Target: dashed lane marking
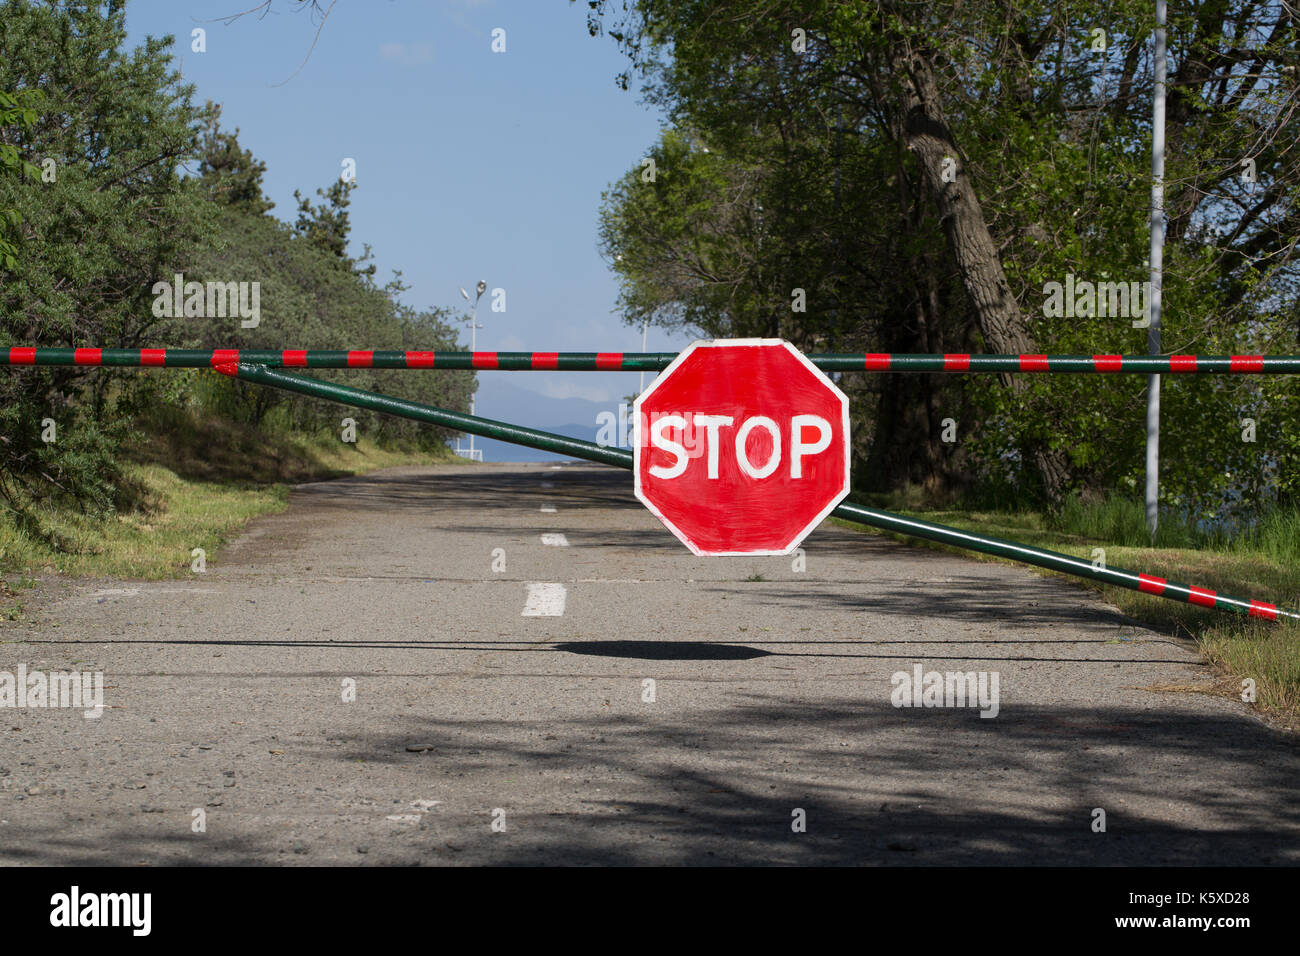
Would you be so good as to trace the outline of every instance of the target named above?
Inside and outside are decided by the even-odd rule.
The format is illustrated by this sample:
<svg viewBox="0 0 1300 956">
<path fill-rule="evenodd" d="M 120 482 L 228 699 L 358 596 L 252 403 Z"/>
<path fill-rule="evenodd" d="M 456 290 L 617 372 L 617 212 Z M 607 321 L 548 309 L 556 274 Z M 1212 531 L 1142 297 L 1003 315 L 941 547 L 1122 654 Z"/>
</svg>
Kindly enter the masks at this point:
<svg viewBox="0 0 1300 956">
<path fill-rule="evenodd" d="M 526 603 L 521 616 L 562 616 L 565 609 L 567 591 L 563 584 L 555 583 L 529 583 Z"/>
</svg>

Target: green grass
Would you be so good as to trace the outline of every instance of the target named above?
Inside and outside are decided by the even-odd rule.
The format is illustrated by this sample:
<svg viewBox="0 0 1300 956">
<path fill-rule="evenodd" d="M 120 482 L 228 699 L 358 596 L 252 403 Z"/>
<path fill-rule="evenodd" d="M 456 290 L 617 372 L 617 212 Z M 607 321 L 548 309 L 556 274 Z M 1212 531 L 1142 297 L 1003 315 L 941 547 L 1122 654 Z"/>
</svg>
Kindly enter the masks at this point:
<svg viewBox="0 0 1300 956">
<path fill-rule="evenodd" d="M 1267 600 L 1292 609 L 1300 608 L 1300 513 L 1282 510 L 1264 516 L 1252 530 L 1234 537 L 1200 532 L 1163 516 L 1156 548 L 1150 546 L 1141 503 L 1113 499 L 1093 504 L 1070 503 L 1050 519 L 1039 512 L 918 508 L 916 498 L 873 498 L 872 505 L 929 521 L 1090 559 L 1094 548 L 1104 547 L 1107 566 L 1158 575 L 1185 584 L 1195 584 L 1237 597 Z M 1256 681 L 1257 706 L 1291 728 L 1300 728 L 1300 624 L 1263 622 L 1067 576 L 1061 577 L 1098 592 L 1125 614 L 1153 628 L 1191 638 L 1220 673 L 1220 690 L 1239 698 L 1244 677 Z M 982 560 L 1005 560 L 923 541 L 924 545 Z M 917 539 L 875 531 L 916 545 Z M 838 525 L 864 530 L 863 526 L 834 519 Z"/>
<path fill-rule="evenodd" d="M 1167 513 L 1161 515 L 1155 542 L 1156 547 L 1264 556 L 1276 562 L 1300 565 L 1300 512 L 1292 508 L 1267 511 L 1249 528 L 1236 532 L 1196 529 L 1186 521 Z M 1066 534 L 1112 544 L 1143 548 L 1153 544 L 1147 528 L 1143 504 L 1135 499 L 1109 498 L 1099 502 L 1085 504 L 1076 499 L 1069 499 L 1049 523 L 1050 528 Z"/>
<path fill-rule="evenodd" d="M 146 505 L 138 512 L 94 518 L 64 509 L 33 509 L 32 513 L 44 532 L 39 538 L 24 533 L 7 513 L 0 517 L 0 570 L 7 572 L 158 579 L 173 576 L 189 568 L 192 548 L 203 548 L 211 561 L 222 543 L 252 517 L 284 509 L 288 487 L 277 483 L 259 488 L 185 479 L 163 466 L 133 464 L 126 467 L 127 476 L 146 488 Z"/>
<path fill-rule="evenodd" d="M 166 428 L 152 428 L 148 440 L 126 453 L 125 477 L 145 490 L 140 507 L 133 512 L 91 517 L 74 509 L 28 506 L 41 531 L 37 535 L 23 529 L 9 509 L 0 510 L 0 572 L 11 578 L 56 574 L 89 577 L 159 579 L 189 574 L 192 549 L 203 548 L 208 566 L 219 560 L 219 548 L 255 517 L 284 510 L 290 483 L 355 475 L 383 467 L 453 460 L 449 450 L 381 447 L 363 437 L 356 444 L 343 444 L 336 434 L 297 436 L 262 432 L 215 418 L 190 418 L 181 413 L 164 413 Z M 22 614 L 13 580 L 0 593 L 0 618 Z"/>
</svg>

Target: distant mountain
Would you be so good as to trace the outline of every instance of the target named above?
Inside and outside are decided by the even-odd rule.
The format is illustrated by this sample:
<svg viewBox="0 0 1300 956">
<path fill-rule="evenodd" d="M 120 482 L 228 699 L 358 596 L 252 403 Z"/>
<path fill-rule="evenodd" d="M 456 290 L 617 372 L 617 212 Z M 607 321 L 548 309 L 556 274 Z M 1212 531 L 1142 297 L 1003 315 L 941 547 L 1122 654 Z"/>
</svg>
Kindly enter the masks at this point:
<svg viewBox="0 0 1300 956">
<path fill-rule="evenodd" d="M 554 462 L 572 460 L 563 456 L 542 451 L 493 439 L 475 437 L 475 449 L 482 449 L 484 462 Z M 595 442 L 597 428 L 576 425 L 554 426 L 540 426 L 532 426 L 571 437 Z M 468 447 L 468 440 L 461 441 L 462 447 Z"/>
<path fill-rule="evenodd" d="M 579 398 L 553 398 L 497 380 L 481 385 L 476 398 L 476 415 L 539 428 L 564 422 L 577 423 L 590 422 L 595 428 L 596 416 L 607 408 L 606 404 Z M 616 412 L 618 403 L 614 401 L 611 406 Z"/>
<path fill-rule="evenodd" d="M 598 418 L 601 412 L 609 411 L 617 416 L 619 401 L 601 403 L 579 398 L 552 398 L 502 382 L 493 381 L 488 387 L 482 388 L 476 397 L 475 415 L 526 426 L 594 442 L 600 429 Z M 560 456 L 496 440 L 475 437 L 475 446 L 482 449 L 484 461 L 503 462 L 529 462 L 566 460 Z M 468 438 L 461 440 L 462 447 L 468 447 Z"/>
</svg>

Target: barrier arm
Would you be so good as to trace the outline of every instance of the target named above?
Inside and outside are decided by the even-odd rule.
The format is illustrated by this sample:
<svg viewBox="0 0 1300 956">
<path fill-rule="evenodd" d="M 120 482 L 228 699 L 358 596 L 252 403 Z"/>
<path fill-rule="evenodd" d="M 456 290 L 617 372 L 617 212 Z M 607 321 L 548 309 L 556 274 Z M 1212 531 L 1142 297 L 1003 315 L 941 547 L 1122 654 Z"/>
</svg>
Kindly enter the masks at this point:
<svg viewBox="0 0 1300 956">
<path fill-rule="evenodd" d="M 1222 595 L 1212 590 L 1118 568 L 1096 567 L 1085 559 L 853 504 L 840 504 L 831 514 L 842 519 L 888 531 L 1013 560 L 1070 575 L 1188 603 L 1269 620 L 1283 619 L 1300 621 L 1300 613 L 1265 602 Z M 244 362 L 217 364 L 218 371 L 250 382 L 370 410 L 416 420 L 486 437 L 628 469 L 633 469 L 633 453 L 539 430 L 456 412 Z"/>
<path fill-rule="evenodd" d="M 222 364 L 243 363 L 282 368 L 347 368 L 548 371 L 662 371 L 677 357 L 677 353 L 573 352 L 530 352 L 353 350 L 133 349 L 42 347 L 0 347 L 0 365 L 37 366 L 214 368 Z M 816 366 L 826 372 L 877 372 L 1122 374 L 1300 374 L 1300 355 L 1172 355 L 978 354 L 810 353 L 807 357 Z"/>
</svg>

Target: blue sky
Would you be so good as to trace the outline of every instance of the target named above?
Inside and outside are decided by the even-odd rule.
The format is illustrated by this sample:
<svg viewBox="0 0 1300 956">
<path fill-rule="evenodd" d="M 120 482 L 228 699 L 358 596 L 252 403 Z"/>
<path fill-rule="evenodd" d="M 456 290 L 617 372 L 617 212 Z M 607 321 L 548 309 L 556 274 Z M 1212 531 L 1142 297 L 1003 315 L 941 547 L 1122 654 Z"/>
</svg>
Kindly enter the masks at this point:
<svg viewBox="0 0 1300 956">
<path fill-rule="evenodd" d="M 268 16 L 247 15 L 227 25 L 216 18 L 255 6 L 256 0 L 130 0 L 126 15 L 133 47 L 147 35 L 172 35 L 185 80 L 196 85 L 196 101 L 211 99 L 223 105 L 223 127 L 239 128 L 240 142 L 268 165 L 264 186 L 280 219 L 295 217 L 294 188 L 310 195 L 340 175 L 344 158 L 355 158 L 358 188 L 351 195 L 353 253 L 370 243 L 381 281 L 401 269 L 412 306 L 463 307 L 458 289 L 481 279 L 506 290 L 506 312 L 492 312 L 486 295 L 479 309 L 478 348 L 493 350 L 639 350 L 640 330 L 626 326 L 615 312 L 617 281 L 595 249 L 600 191 L 634 165 L 657 138 L 661 117 L 614 83 L 627 62 L 612 40 L 587 35 L 585 3 L 545 0 L 337 0 L 303 69 L 294 75 L 310 48 L 317 24 L 291 0 L 275 0 Z M 499 381 L 558 398 L 576 397 L 614 403 L 637 388 L 635 373 L 480 373 L 480 397 Z M 689 339 L 650 329 L 649 351 L 676 350 Z M 206 30 L 206 52 L 193 52 L 191 30 Z M 492 32 L 504 28 L 506 53 L 492 53 Z"/>
</svg>

